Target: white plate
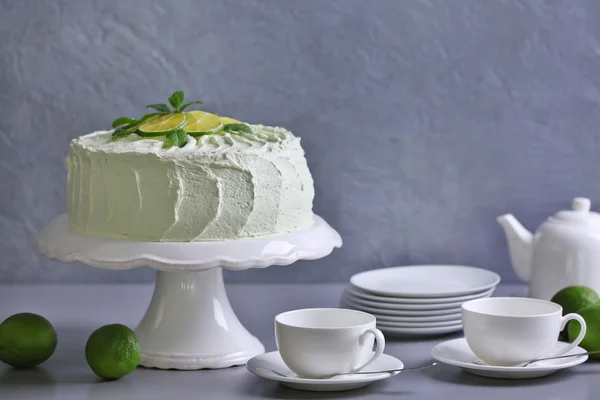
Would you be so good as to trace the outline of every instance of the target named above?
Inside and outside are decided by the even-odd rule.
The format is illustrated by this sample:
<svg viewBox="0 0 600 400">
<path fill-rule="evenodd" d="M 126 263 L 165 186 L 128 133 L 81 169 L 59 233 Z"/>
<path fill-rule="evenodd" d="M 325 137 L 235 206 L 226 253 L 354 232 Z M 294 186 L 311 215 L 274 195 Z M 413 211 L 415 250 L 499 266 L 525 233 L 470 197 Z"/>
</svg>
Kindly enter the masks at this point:
<svg viewBox="0 0 600 400">
<path fill-rule="evenodd" d="M 462 324 L 462 319 L 448 321 L 434 322 L 408 322 L 401 323 L 385 321 L 377 319 L 376 323 L 378 328 L 384 327 L 391 328 L 426 328 L 447 327 L 451 327 L 456 326 Z"/>
<path fill-rule="evenodd" d="M 370 313 L 375 316 L 378 322 L 387 323 L 389 322 L 394 323 L 418 323 L 439 322 L 443 322 L 454 321 L 457 323 L 461 322 L 462 318 L 461 313 L 447 315 L 426 317 L 400 317 L 385 315 L 376 314 Z"/>
<path fill-rule="evenodd" d="M 495 289 L 495 287 L 481 292 L 470 295 L 452 297 L 436 298 L 409 298 L 395 297 L 374 295 L 350 285 L 345 289 L 355 297 L 365 300 L 375 301 L 380 303 L 401 304 L 428 304 L 432 305 L 437 304 L 443 304 L 451 302 L 463 302 L 475 299 L 487 297 L 491 296 Z"/>
<path fill-rule="evenodd" d="M 310 379 L 298 378 L 284 363 L 278 351 L 276 351 L 256 356 L 249 360 L 245 367 L 252 373 L 263 378 L 279 382 L 283 385 L 296 389 L 310 391 L 342 391 L 355 389 L 363 387 L 373 382 L 388 378 L 396 375 L 400 372 L 361 375 L 361 374 L 342 375 L 327 379 Z M 384 354 L 362 371 L 374 371 L 392 369 L 400 369 L 404 367 L 402 361 L 390 355 Z M 271 372 L 273 370 L 289 376 L 281 376 L 275 373 Z"/>
<path fill-rule="evenodd" d="M 374 315 L 381 315 L 403 317 L 410 317 L 439 316 L 446 316 L 460 314 L 461 312 L 460 307 L 450 309 L 432 310 L 393 310 L 374 307 L 359 304 L 344 296 L 341 302 L 342 308 L 346 307 L 347 308 L 358 310 L 370 313 Z"/>
<path fill-rule="evenodd" d="M 437 304 L 409 304 L 389 303 L 367 300 L 360 298 L 348 291 L 345 294 L 346 298 L 351 299 L 354 303 L 362 305 L 384 309 L 397 310 L 437 310 L 459 308 L 465 301 L 452 302 Z"/>
<path fill-rule="evenodd" d="M 377 326 L 383 333 L 392 335 L 415 336 L 420 336 L 441 335 L 453 333 L 458 332 L 462 330 L 462 324 L 458 324 L 456 325 L 440 327 L 420 328 L 389 327 L 378 325 Z"/>
<path fill-rule="evenodd" d="M 432 349 L 432 357 L 437 360 L 444 363 L 462 368 L 466 371 L 473 374 L 493 378 L 516 379 L 524 379 L 535 378 L 545 376 L 555 372 L 561 369 L 572 367 L 586 361 L 589 356 L 576 357 L 543 361 L 524 367 L 504 367 L 474 364 L 473 361 L 478 360 L 469 347 L 465 339 L 461 338 L 444 342 L 437 345 Z M 566 354 L 576 354 L 586 352 L 580 347 L 576 347 Z M 569 343 L 558 342 L 555 346 L 555 350 L 559 350 L 565 348 Z"/>
<path fill-rule="evenodd" d="M 421 266 L 406 266 L 380 269 L 363 272 L 352 276 L 350 281 L 352 285 L 373 294 L 398 297 L 436 298 L 443 297 L 453 297 L 473 294 L 490 289 L 500 283 L 500 275 L 484 269 L 466 266 L 440 265 L 423 265 Z"/>
</svg>

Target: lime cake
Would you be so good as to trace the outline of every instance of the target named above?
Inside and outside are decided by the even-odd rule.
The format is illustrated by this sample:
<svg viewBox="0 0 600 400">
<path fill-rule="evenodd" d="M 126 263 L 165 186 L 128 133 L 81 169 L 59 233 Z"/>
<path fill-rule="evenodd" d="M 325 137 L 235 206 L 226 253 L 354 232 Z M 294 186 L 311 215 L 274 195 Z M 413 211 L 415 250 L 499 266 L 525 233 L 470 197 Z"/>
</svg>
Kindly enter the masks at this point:
<svg viewBox="0 0 600 400">
<path fill-rule="evenodd" d="M 183 104 L 183 93 L 177 92 L 169 98 L 172 109 L 165 104 L 148 106 L 158 111 L 140 119 L 120 118 L 113 123 L 114 130 L 95 132 L 72 140 L 66 161 L 68 170 L 67 195 L 68 223 L 73 232 L 92 236 L 140 241 L 161 241 L 182 242 L 227 240 L 285 233 L 309 227 L 313 222 L 312 204 L 314 195 L 313 182 L 299 138 L 284 128 L 250 124 L 200 111 L 185 111 L 192 103 Z"/>
</svg>

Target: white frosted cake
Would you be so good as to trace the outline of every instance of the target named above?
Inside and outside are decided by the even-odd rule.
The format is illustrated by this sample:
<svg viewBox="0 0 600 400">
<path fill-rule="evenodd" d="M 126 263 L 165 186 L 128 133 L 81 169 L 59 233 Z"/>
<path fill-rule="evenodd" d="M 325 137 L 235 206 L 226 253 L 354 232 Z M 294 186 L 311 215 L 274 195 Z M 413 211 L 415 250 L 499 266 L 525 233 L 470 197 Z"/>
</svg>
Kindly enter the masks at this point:
<svg viewBox="0 0 600 400">
<path fill-rule="evenodd" d="M 213 133 L 187 137 L 187 142 L 178 146 L 167 144 L 164 136 L 144 137 L 134 133 L 115 139 L 112 131 L 99 131 L 73 139 L 67 159 L 68 175 L 67 197 L 69 226 L 72 231 L 92 236 L 143 241 L 169 241 L 180 242 L 225 240 L 285 233 L 308 227 L 313 224 L 312 203 L 314 194 L 313 183 L 299 139 L 286 129 L 259 125 L 248 125 L 251 131 L 234 133 L 221 130 Z"/>
</svg>

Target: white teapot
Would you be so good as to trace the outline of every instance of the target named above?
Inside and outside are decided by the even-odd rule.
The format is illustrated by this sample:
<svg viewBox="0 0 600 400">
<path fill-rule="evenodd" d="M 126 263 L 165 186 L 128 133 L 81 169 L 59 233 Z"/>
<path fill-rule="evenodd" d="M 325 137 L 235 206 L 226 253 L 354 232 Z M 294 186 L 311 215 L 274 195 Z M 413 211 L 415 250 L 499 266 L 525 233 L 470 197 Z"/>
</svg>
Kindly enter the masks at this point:
<svg viewBox="0 0 600 400">
<path fill-rule="evenodd" d="M 518 222 L 512 214 L 501 215 L 497 219 L 506 234 L 512 265 L 518 277 L 529 284 L 529 297 L 549 300 L 562 288 L 573 285 L 585 285 L 600 293 L 600 214 L 590 211 L 590 200 L 586 198 L 574 198 L 572 204 L 572 209 L 558 212 L 539 227 L 535 234 L 531 233 Z"/>
</svg>

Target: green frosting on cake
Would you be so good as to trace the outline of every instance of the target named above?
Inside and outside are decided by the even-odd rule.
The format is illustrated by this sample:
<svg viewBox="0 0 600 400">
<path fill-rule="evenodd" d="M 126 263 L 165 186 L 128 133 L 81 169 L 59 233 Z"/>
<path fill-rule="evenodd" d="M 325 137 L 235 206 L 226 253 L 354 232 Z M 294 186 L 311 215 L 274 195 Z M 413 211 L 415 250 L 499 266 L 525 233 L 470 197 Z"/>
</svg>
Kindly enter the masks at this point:
<svg viewBox="0 0 600 400">
<path fill-rule="evenodd" d="M 312 203 L 314 195 L 313 183 L 299 139 L 283 128 L 251 125 L 253 133 L 222 134 L 191 137 L 183 147 L 165 146 L 164 138 L 143 138 L 135 134 L 116 140 L 111 140 L 112 131 L 99 131 L 73 139 L 67 159 L 68 175 L 67 199 L 70 229 L 78 233 L 101 237 L 146 241 L 172 241 L 177 242 L 225 240 L 284 233 L 312 226 Z"/>
</svg>

